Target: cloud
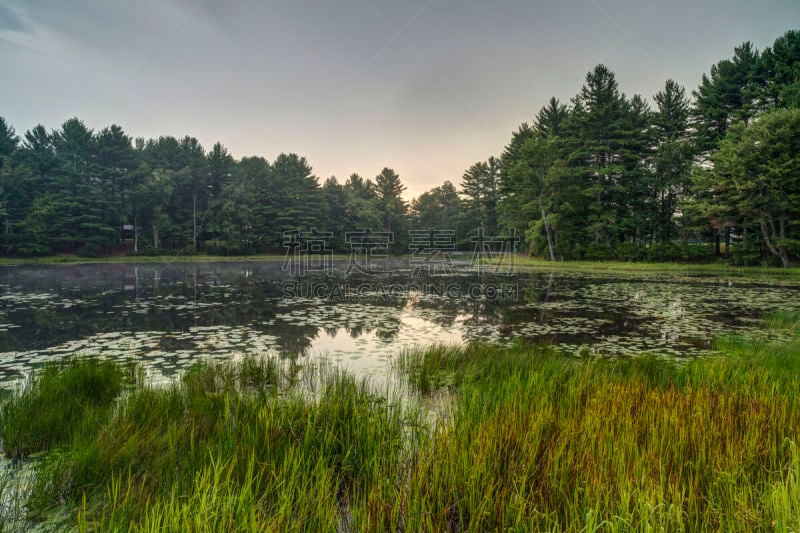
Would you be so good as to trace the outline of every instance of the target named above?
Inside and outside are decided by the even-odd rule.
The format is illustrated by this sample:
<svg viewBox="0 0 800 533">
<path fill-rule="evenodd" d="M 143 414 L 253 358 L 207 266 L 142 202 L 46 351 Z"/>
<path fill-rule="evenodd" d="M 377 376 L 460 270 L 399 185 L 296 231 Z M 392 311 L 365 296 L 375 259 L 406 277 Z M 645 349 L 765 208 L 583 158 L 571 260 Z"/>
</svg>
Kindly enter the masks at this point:
<svg viewBox="0 0 800 533">
<path fill-rule="evenodd" d="M 0 32 L 4 31 L 23 32 L 29 31 L 29 27 L 13 8 L 1 0 L 0 1 Z"/>
</svg>

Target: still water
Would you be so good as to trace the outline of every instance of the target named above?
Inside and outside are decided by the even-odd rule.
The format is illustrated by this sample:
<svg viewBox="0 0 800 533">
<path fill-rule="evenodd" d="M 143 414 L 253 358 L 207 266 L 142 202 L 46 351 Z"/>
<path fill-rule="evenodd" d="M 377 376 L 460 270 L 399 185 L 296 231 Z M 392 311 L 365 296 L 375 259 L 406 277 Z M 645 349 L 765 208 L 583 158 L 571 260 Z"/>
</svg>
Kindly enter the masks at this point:
<svg viewBox="0 0 800 533">
<path fill-rule="evenodd" d="M 333 271 L 295 275 L 282 269 L 282 262 L 237 262 L 26 266 L 0 267 L 0 381 L 10 381 L 46 362 L 78 354 L 138 360 L 155 376 L 171 376 L 198 358 L 234 358 L 246 353 L 329 357 L 361 374 L 385 373 L 390 356 L 404 348 L 435 343 L 460 343 L 468 341 L 546 343 L 570 354 L 636 355 L 647 352 L 676 357 L 694 356 L 710 350 L 714 335 L 733 333 L 764 335 L 759 326 L 761 317 L 770 311 L 800 309 L 800 286 L 794 279 L 752 276 L 667 275 L 648 273 L 592 273 L 573 271 L 474 272 L 467 264 L 455 265 L 448 271 L 419 272 L 401 260 L 385 262 L 380 274 L 347 272 L 347 262 L 333 263 Z"/>
</svg>

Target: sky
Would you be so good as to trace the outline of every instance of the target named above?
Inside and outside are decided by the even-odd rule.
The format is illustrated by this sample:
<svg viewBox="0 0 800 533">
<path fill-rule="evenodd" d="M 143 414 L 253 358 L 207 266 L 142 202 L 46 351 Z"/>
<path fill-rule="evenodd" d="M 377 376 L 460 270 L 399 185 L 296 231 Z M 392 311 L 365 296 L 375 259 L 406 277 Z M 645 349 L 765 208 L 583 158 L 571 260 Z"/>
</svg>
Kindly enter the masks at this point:
<svg viewBox="0 0 800 533">
<path fill-rule="evenodd" d="M 281 1 L 133 0 L 0 0 L 0 113 L 20 134 L 40 123 L 53 129 L 75 115 L 97 130 L 118 123 L 132 137 L 195 136 L 208 148 L 219 140 L 236 158 L 257 154 L 271 160 L 283 151 L 305 155 L 322 181 L 333 174 L 342 182 L 353 172 L 372 178 L 385 166 L 395 168 L 406 185 L 409 199 L 447 180 L 457 183 L 469 165 L 500 153 L 519 123 L 530 120 L 552 95 L 566 102 L 579 91 L 587 71 L 602 62 L 615 72 L 623 92 L 651 98 L 671 77 L 691 91 L 713 63 L 731 56 L 735 46 L 749 40 L 762 49 L 787 30 L 800 27 L 800 0 L 494 0 L 285 0 Z"/>
</svg>

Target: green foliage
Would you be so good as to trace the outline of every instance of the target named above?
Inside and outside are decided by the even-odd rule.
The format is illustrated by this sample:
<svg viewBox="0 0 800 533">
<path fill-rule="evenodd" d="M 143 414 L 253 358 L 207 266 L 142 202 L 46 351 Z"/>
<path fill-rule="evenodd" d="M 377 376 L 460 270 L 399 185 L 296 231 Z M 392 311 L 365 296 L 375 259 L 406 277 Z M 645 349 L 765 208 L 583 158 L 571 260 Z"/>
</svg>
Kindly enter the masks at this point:
<svg viewBox="0 0 800 533">
<path fill-rule="evenodd" d="M 713 168 L 709 182 L 711 192 L 721 212 L 739 219 L 749 220 L 760 229 L 762 239 L 772 254 L 779 258 L 784 266 L 788 266 L 792 256 L 797 253 L 793 232 L 800 224 L 800 147 L 800 108 L 765 113 L 748 125 L 737 124 L 720 144 L 719 150 L 712 155 Z"/>
<path fill-rule="evenodd" d="M 475 233 L 482 229 L 485 235 L 492 236 L 497 235 L 498 223 L 499 183 L 502 168 L 502 162 L 494 157 L 490 157 L 486 162 L 478 162 L 471 166 L 463 175 L 460 193 L 464 198 L 463 204 L 464 208 L 463 216 L 465 220 L 466 232 Z"/>
<path fill-rule="evenodd" d="M 411 391 L 401 400 L 320 361 L 295 362 L 249 356 L 236 363 L 200 363 L 171 385 L 140 385 L 120 397 L 125 372 L 111 363 L 73 362 L 64 367 L 47 367 L 20 390 L 3 399 L 0 423 L 6 453 L 24 441 L 30 451 L 44 452 L 25 466 L 23 482 L 13 483 L 14 468 L 5 468 L 0 488 L 23 501 L 0 508 L 0 522 L 22 529 L 51 526 L 88 531 L 219 530 L 512 530 L 584 531 L 588 529 L 695 531 L 796 530 L 800 524 L 800 455 L 796 446 L 800 424 L 800 318 L 796 312 L 767 316 L 764 326 L 785 334 L 785 342 L 766 344 L 737 337 L 716 340 L 717 356 L 679 362 L 654 357 L 591 359 L 560 356 L 549 347 L 443 346 L 405 351 L 394 359 L 394 366 Z M 62 400 L 69 394 L 81 410 Z"/>
<path fill-rule="evenodd" d="M 372 186 L 378 205 L 382 220 L 382 225 L 371 229 L 394 233 L 391 248 L 395 253 L 405 253 L 408 249 L 408 203 L 401 197 L 406 188 L 401 182 L 398 174 L 390 168 L 385 168 L 376 177 Z"/>
<path fill-rule="evenodd" d="M 459 196 L 455 186 L 449 181 L 424 193 L 412 201 L 410 208 L 412 227 L 421 230 L 425 229 L 452 230 L 456 232 L 456 239 L 462 239 L 473 229 L 469 227 L 470 221 L 464 218 L 464 203 Z"/>
<path fill-rule="evenodd" d="M 73 439 L 96 434 L 101 424 L 107 421 L 114 401 L 122 390 L 126 375 L 119 366 L 113 363 L 78 359 L 64 366 L 48 365 L 25 381 L 21 389 L 5 399 L 0 407 L 0 424 L 2 428 L 3 448 L 6 455 L 17 458 L 69 443 Z"/>
<path fill-rule="evenodd" d="M 785 194 L 784 205 L 794 204 L 798 150 L 790 141 L 798 137 L 789 124 L 777 124 L 770 111 L 793 106 L 800 62 L 800 33 L 791 30 L 761 54 L 748 43 L 736 48 L 733 58 L 716 63 L 689 100 L 683 87 L 669 79 L 655 98 L 654 111 L 638 94 L 628 99 L 621 91 L 612 71 L 600 64 L 587 74 L 585 84 L 567 108 L 554 99 L 538 113 L 534 126 L 522 125 L 513 135 L 504 152 L 500 184 L 499 219 L 505 227 L 523 228 L 529 253 L 553 258 L 632 261 L 709 259 L 690 243 L 702 242 L 715 244 L 717 255 L 725 254 L 731 262 L 752 264 L 764 260 L 772 252 L 788 265 L 800 228 L 786 206 L 766 223 L 770 232 L 764 232 L 759 218 L 742 210 L 728 194 L 736 176 L 761 174 L 771 184 L 740 196 L 747 203 L 769 195 Z M 771 132 L 770 141 L 755 151 L 776 161 L 771 167 L 759 159 L 748 170 L 740 165 L 754 150 L 737 142 L 744 128 Z M 465 191 L 474 189 L 474 167 L 465 176 Z"/>
<path fill-rule="evenodd" d="M 328 246 L 339 252 L 349 251 L 343 233 L 368 229 L 394 233 L 393 253 L 408 253 L 409 230 L 433 227 L 457 230 L 457 247 L 471 249 L 470 234 L 501 235 L 513 229 L 524 238 L 525 252 L 554 260 L 583 258 L 637 260 L 693 257 L 691 243 L 712 243 L 716 253 L 737 264 L 778 261 L 786 265 L 797 256 L 800 227 L 793 212 L 770 210 L 773 222 L 754 211 L 754 203 L 787 189 L 786 203 L 796 202 L 788 188 L 797 151 L 785 129 L 770 117 L 773 111 L 800 108 L 800 31 L 791 30 L 761 52 L 747 42 L 735 48 L 731 57 L 713 64 L 688 99 L 686 90 L 670 79 L 653 98 L 653 106 L 639 95 L 626 96 L 610 68 L 599 64 L 588 73 L 578 93 L 565 104 L 552 97 L 532 121 L 514 131 L 502 154 L 471 165 L 454 188 L 444 184 L 407 203 L 403 183 L 395 170 L 386 167 L 371 181 L 354 174 L 342 184 L 332 176 L 322 184 L 305 158 L 296 154 L 279 154 L 272 163 L 260 157 L 235 158 L 218 142 L 207 152 L 195 137 L 132 140 L 117 124 L 95 132 L 75 117 L 51 132 L 40 125 L 20 136 L 0 117 L 0 248 L 5 255 L 24 256 L 75 253 L 84 255 L 217 253 L 239 255 L 284 252 L 284 232 L 311 229 L 335 233 Z M 765 133 L 766 123 L 782 130 L 770 137 L 771 153 L 742 146 L 743 138 Z M 752 182 L 781 184 L 757 190 L 731 186 L 736 176 L 764 168 Z"/>
</svg>

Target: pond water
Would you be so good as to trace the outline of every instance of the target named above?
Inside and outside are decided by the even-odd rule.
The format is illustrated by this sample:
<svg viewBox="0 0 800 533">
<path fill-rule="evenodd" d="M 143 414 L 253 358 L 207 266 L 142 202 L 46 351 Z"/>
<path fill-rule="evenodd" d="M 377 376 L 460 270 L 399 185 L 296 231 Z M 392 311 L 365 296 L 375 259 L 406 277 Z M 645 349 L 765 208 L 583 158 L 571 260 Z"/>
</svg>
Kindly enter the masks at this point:
<svg viewBox="0 0 800 533">
<path fill-rule="evenodd" d="M 566 271 L 474 272 L 466 262 L 440 272 L 415 272 L 406 260 L 388 260 L 380 274 L 347 274 L 347 262 L 334 262 L 332 272 L 297 276 L 283 270 L 281 261 L 144 264 L 104 264 L 2 267 L 0 273 L 0 382 L 13 380 L 45 362 L 79 354 L 139 360 L 156 376 L 170 376 L 200 357 L 233 358 L 248 353 L 330 357 L 359 373 L 378 375 L 386 371 L 388 361 L 399 349 L 438 342 L 459 343 L 467 341 L 549 343 L 568 353 L 585 354 L 633 355 L 647 352 L 676 357 L 694 356 L 710 349 L 713 336 L 730 332 L 761 336 L 760 318 L 769 311 L 800 309 L 800 286 L 795 280 L 777 277 L 687 275 Z"/>
</svg>

